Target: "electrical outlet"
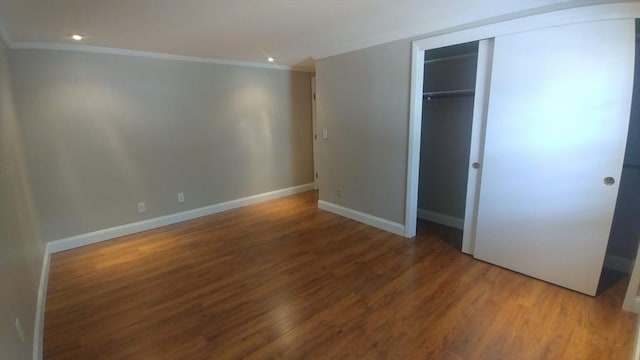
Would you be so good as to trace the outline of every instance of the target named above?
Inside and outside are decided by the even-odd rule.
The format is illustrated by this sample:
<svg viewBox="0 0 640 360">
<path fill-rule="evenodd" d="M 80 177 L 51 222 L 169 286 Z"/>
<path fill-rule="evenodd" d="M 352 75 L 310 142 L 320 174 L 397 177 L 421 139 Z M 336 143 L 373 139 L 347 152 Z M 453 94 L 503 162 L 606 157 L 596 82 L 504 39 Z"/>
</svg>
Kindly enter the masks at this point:
<svg viewBox="0 0 640 360">
<path fill-rule="evenodd" d="M 138 212 L 141 213 L 145 212 L 146 210 L 146 206 L 144 202 L 139 202 L 141 203 L 137 203 Z"/>
<path fill-rule="evenodd" d="M 336 196 L 339 198 L 343 197 L 342 196 L 342 189 L 337 189 L 336 192 Z"/>
<path fill-rule="evenodd" d="M 182 193 L 178 193 L 177 196 L 178 202 L 183 202 L 185 201 L 184 197 L 184 193 L 180 192 Z"/>
<path fill-rule="evenodd" d="M 15 320 L 15 325 L 17 333 L 23 343 L 24 343 L 24 332 L 19 318 L 17 317 Z"/>
</svg>

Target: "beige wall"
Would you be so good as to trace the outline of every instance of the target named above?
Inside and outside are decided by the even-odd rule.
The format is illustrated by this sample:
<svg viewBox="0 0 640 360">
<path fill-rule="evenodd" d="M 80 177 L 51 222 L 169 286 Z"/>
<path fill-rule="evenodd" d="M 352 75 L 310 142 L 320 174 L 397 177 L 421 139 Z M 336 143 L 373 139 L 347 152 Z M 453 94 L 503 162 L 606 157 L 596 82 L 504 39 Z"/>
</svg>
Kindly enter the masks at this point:
<svg viewBox="0 0 640 360">
<path fill-rule="evenodd" d="M 27 171 L 21 135 L 19 129 L 19 121 L 15 110 L 8 64 L 8 48 L 0 39 L 0 359 L 29 359 L 32 351 L 38 287 L 43 256 L 43 249 L 38 232 L 38 223 L 32 200 L 32 192 Z M 20 319 L 24 334 L 24 343 L 19 337 L 14 325 L 16 318 Z"/>
<path fill-rule="evenodd" d="M 310 73 L 125 56 L 49 50 L 16 50 L 11 52 L 11 66 L 17 106 L 22 124 L 29 167 L 45 240 L 49 241 L 311 182 L 313 171 L 311 133 Z M 146 202 L 147 212 L 139 214 L 135 205 L 139 202 Z M 186 202 L 177 203 L 177 192 L 185 192 Z"/>
<path fill-rule="evenodd" d="M 316 86 L 318 127 L 328 129 L 328 140 L 319 140 L 319 199 L 392 221 L 404 223 L 405 185 L 407 158 L 410 64 L 410 41 L 403 40 L 319 60 L 316 64 L 317 82 Z M 341 189 L 341 197 L 336 193 Z"/>
</svg>

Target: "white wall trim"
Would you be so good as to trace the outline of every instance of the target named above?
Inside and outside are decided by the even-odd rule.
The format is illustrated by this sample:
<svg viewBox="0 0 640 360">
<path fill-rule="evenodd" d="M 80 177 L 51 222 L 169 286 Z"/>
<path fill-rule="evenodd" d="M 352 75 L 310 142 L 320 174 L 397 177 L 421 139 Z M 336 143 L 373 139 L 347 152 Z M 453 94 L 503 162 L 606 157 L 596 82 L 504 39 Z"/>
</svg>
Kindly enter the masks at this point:
<svg viewBox="0 0 640 360">
<path fill-rule="evenodd" d="M 406 191 L 405 208 L 405 220 L 404 224 L 405 232 L 404 236 L 410 238 L 416 236 L 416 226 L 418 195 L 420 156 L 422 116 L 422 100 L 424 68 L 424 59 L 425 53 L 414 43 L 412 46 L 411 71 L 410 88 L 410 106 L 409 133 L 407 155 Z"/>
<path fill-rule="evenodd" d="M 278 70 L 313 72 L 313 69 L 304 69 L 283 65 L 245 61 L 207 58 L 154 52 L 116 48 L 86 45 L 65 43 L 24 42 L 23 42 L 11 42 L 7 45 L 12 49 L 35 50 L 56 50 L 118 55 L 143 57 L 148 58 L 181 61 L 204 63 L 250 67 Z"/>
<path fill-rule="evenodd" d="M 33 339 L 33 352 L 32 356 L 33 360 L 41 360 L 43 355 L 43 346 L 44 326 L 46 303 L 50 263 L 50 253 L 49 244 L 46 244 L 45 247 L 42 264 L 40 279 L 38 290 Z"/>
<path fill-rule="evenodd" d="M 319 199 L 318 204 L 318 208 L 360 222 L 404 237 L 404 227 L 402 224 L 394 222 L 368 214 L 361 212 L 325 201 Z"/>
<path fill-rule="evenodd" d="M 123 236 L 200 217 L 261 202 L 308 191 L 313 189 L 313 183 L 301 185 L 260 194 L 216 204 L 169 215 L 127 224 L 61 239 L 53 241 L 48 244 L 51 253 L 63 251 L 112 239 Z"/>
<path fill-rule="evenodd" d="M 464 219 L 451 216 L 436 212 L 423 209 L 417 209 L 417 217 L 421 219 L 437 223 L 458 229 L 463 230 L 464 226 Z"/>
<path fill-rule="evenodd" d="M 414 43 L 424 50 L 437 48 L 461 43 L 486 39 L 494 37 L 539 29 L 584 22 L 623 19 L 634 19 L 640 17 L 640 4 L 632 2 L 622 2 L 609 4 L 599 4 L 541 13 L 503 21 L 433 36 L 427 36 L 423 39 L 415 40 Z"/>
<path fill-rule="evenodd" d="M 633 267 L 634 263 L 633 259 L 626 258 L 610 254 L 606 254 L 604 263 L 604 267 L 621 272 L 623 272 L 627 274 L 631 274 Z"/>
</svg>

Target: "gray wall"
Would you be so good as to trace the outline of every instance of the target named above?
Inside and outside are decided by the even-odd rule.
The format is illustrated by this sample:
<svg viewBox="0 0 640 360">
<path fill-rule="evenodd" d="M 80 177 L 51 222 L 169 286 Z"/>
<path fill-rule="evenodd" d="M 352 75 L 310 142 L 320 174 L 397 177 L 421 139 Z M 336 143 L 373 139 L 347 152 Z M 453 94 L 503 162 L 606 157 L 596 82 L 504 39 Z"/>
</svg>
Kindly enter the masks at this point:
<svg viewBox="0 0 640 360">
<path fill-rule="evenodd" d="M 33 207 L 32 192 L 26 166 L 23 146 L 10 83 L 10 76 L 8 64 L 8 51 L 6 45 L 0 39 L 0 359 L 26 359 L 31 357 L 38 287 L 43 254 L 43 246 L 39 240 L 37 216 Z M 14 326 L 15 318 L 19 318 L 23 328 L 25 339 L 21 341 Z"/>
<path fill-rule="evenodd" d="M 468 168 L 474 96 L 435 99 L 423 101 L 423 117 L 421 131 L 420 166 L 418 193 L 418 208 L 464 220 L 466 199 Z"/>
<path fill-rule="evenodd" d="M 310 73 L 124 56 L 49 50 L 16 50 L 11 52 L 11 65 L 16 101 L 23 128 L 27 157 L 44 239 L 48 241 L 187 210 L 270 191 L 312 182 L 313 165 L 311 136 Z M 135 205 L 139 202 L 146 202 L 147 212 L 139 214 Z M 177 203 L 177 192 L 185 192 L 186 202 Z"/>
<path fill-rule="evenodd" d="M 325 127 L 328 131 L 328 140 L 318 141 L 319 161 L 319 199 L 399 223 L 404 223 L 409 103 L 410 57 L 410 41 L 403 40 L 323 59 L 316 62 L 316 73 L 317 119 L 319 131 Z"/>
</svg>

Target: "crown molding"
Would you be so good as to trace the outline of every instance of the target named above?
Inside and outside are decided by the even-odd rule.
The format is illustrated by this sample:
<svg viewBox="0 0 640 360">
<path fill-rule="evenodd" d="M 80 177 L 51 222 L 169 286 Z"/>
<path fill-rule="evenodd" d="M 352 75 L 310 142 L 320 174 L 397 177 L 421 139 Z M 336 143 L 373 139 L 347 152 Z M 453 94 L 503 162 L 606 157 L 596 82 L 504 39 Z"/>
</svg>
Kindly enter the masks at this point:
<svg viewBox="0 0 640 360">
<path fill-rule="evenodd" d="M 91 53 L 143 57 L 148 58 L 181 61 L 216 64 L 237 66 L 261 68 L 275 70 L 312 72 L 314 70 L 298 68 L 290 66 L 274 64 L 266 64 L 255 62 L 197 57 L 154 52 L 142 51 L 126 49 L 65 43 L 29 42 L 9 42 L 5 41 L 10 48 L 14 50 L 54 50 L 84 52 Z"/>
</svg>

